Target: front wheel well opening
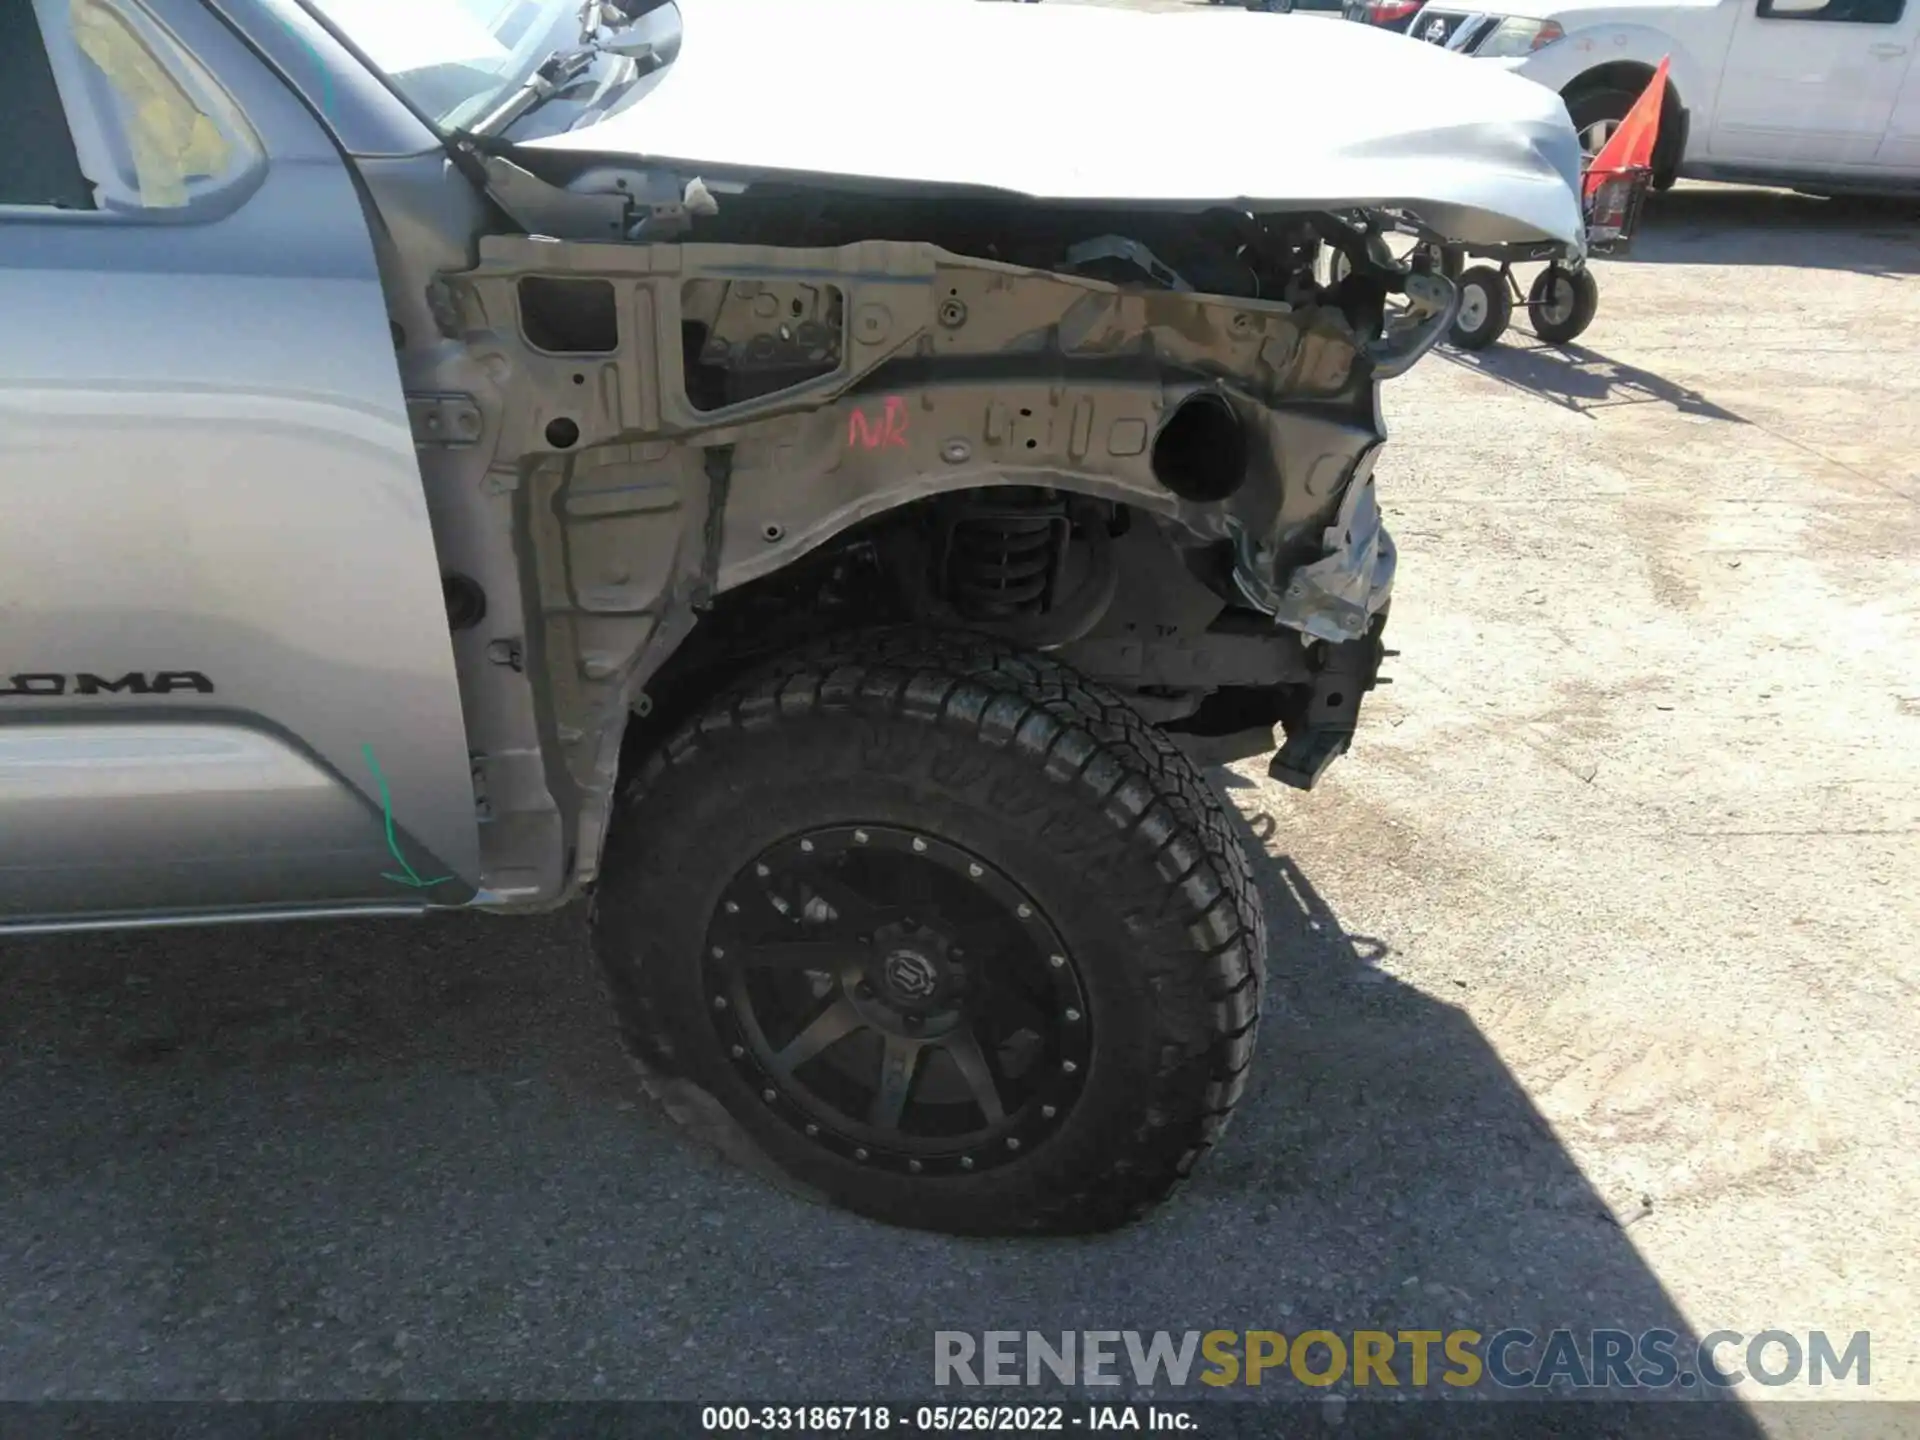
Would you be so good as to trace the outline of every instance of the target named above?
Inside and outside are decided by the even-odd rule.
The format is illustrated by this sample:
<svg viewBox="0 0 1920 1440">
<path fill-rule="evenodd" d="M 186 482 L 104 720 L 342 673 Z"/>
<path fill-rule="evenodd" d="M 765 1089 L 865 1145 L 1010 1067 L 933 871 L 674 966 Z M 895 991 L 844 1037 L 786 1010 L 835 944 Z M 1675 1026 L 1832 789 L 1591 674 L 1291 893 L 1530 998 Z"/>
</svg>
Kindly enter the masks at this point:
<svg viewBox="0 0 1920 1440">
<path fill-rule="evenodd" d="M 697 623 L 649 679 L 632 706 L 622 750 L 623 770 L 641 763 L 722 691 L 755 669 L 849 631 L 904 625 L 977 632 L 1031 650 L 1049 650 L 1078 641 L 1101 625 L 1129 573 L 1154 567 L 1153 527 L 1128 504 L 1060 489 L 1023 485 L 991 485 L 923 497 L 862 521 L 774 572 L 719 593 L 698 616 Z M 1176 563 L 1191 566 L 1199 547 Z"/>
</svg>

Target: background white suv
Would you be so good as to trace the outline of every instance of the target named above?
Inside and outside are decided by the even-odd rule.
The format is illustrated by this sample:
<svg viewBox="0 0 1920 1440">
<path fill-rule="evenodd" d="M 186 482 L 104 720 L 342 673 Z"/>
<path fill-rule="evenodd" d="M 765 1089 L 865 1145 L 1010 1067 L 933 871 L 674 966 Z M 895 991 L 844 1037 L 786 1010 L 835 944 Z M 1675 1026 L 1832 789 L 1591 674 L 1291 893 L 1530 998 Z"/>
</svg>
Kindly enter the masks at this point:
<svg viewBox="0 0 1920 1440">
<path fill-rule="evenodd" d="M 1589 155 L 1598 148 L 1649 81 L 1661 57 L 1671 56 L 1670 84 L 1656 166 L 1662 184 L 1678 176 L 1783 184 L 1818 192 L 1920 190 L 1920 0 L 1652 0 L 1555 3 L 1551 0 L 1503 0 L 1495 12 L 1440 1 L 1425 6 L 1408 29 L 1409 35 L 1515 71 L 1561 93 Z"/>
</svg>

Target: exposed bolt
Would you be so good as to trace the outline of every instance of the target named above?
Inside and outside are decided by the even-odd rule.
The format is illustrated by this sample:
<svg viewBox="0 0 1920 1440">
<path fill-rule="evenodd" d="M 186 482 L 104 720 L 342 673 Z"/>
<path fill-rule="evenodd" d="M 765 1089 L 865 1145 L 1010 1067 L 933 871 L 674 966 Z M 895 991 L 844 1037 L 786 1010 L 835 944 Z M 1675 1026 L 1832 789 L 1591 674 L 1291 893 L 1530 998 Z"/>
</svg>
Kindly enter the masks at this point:
<svg viewBox="0 0 1920 1440">
<path fill-rule="evenodd" d="M 970 1170 L 975 1166 L 972 1157 L 968 1156 L 962 1156 L 959 1163 L 961 1168 L 965 1170 Z"/>
<path fill-rule="evenodd" d="M 983 867 L 976 863 L 970 863 L 968 867 L 968 872 L 971 877 L 977 879 L 982 877 L 984 873 Z"/>
<path fill-rule="evenodd" d="M 1049 1119 L 1054 1118 L 1057 1114 L 1057 1107 L 1050 1104 L 1046 1104 L 1041 1107 L 1042 1116 Z"/>
<path fill-rule="evenodd" d="M 863 830 L 856 830 L 854 833 L 854 839 L 857 844 L 868 844 L 870 836 Z"/>
<path fill-rule="evenodd" d="M 728 1006 L 728 1002 L 725 996 L 717 995 L 713 999 L 713 1008 L 717 1010 L 725 1010 Z"/>
<path fill-rule="evenodd" d="M 1077 1063 L 1071 1060 L 1063 1060 L 1062 1065 L 1063 1072 L 1070 1074 L 1077 1072 Z"/>
<path fill-rule="evenodd" d="M 923 839 L 919 837 L 915 837 L 912 841 L 912 850 L 923 853 L 928 849 L 927 842 Z"/>
<path fill-rule="evenodd" d="M 1011 1151 L 1016 1151 L 1020 1149 L 1021 1141 L 1016 1137 L 1008 1137 L 1006 1141 L 1006 1148 Z"/>
<path fill-rule="evenodd" d="M 802 839 L 800 843 L 800 849 L 805 853 L 812 853 L 815 847 L 812 841 L 807 839 Z"/>
<path fill-rule="evenodd" d="M 854 1155 L 856 1160 L 864 1162 L 869 1158 L 869 1151 L 864 1148 L 856 1148 Z"/>
<path fill-rule="evenodd" d="M 1078 1009 L 1072 1008 L 1068 1008 L 1065 1013 L 1066 1020 L 1070 1022 L 1077 1022 L 1082 1018 L 1081 1013 Z"/>
<path fill-rule="evenodd" d="M 723 905 L 727 914 L 738 914 L 740 911 L 739 903 L 729 900 Z"/>
<path fill-rule="evenodd" d="M 724 948 L 716 946 L 711 949 L 711 957 L 717 960 L 725 959 L 725 952 Z"/>
<path fill-rule="evenodd" d="M 922 1162 L 915 1160 L 909 1160 L 908 1167 L 910 1173 L 919 1174 L 923 1169 Z"/>
<path fill-rule="evenodd" d="M 1022 905 L 1013 912 L 1023 920 L 1031 920 L 1033 917 L 1033 906 L 1029 905 Z"/>
<path fill-rule="evenodd" d="M 731 1047 L 731 1056 L 736 1059 L 743 1058 L 745 1054 L 745 1050 L 743 1046 L 736 1044 Z"/>
<path fill-rule="evenodd" d="M 1056 969 L 1063 968 L 1066 963 L 1065 957 L 1061 955 L 1055 954 L 1049 956 L 1049 963 L 1051 967 Z"/>
<path fill-rule="evenodd" d="M 770 1103 L 774 1102 L 777 1097 L 776 1091 L 770 1087 L 762 1090 L 763 1101 Z"/>
<path fill-rule="evenodd" d="M 755 865 L 755 872 L 758 878 L 768 878 L 772 872 L 763 862 Z"/>
</svg>

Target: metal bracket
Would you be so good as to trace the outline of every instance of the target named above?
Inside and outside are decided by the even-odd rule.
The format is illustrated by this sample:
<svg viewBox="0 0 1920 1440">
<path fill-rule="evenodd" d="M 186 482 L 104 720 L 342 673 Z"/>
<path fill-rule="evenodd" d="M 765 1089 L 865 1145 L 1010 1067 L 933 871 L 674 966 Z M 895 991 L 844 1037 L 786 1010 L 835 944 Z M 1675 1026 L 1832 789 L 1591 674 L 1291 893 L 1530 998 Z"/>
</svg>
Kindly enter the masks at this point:
<svg viewBox="0 0 1920 1440">
<path fill-rule="evenodd" d="M 1376 618 L 1368 634 L 1359 640 L 1321 646 L 1319 666 L 1302 716 L 1283 721 L 1287 739 L 1269 764 L 1269 776 L 1296 789 L 1310 790 L 1333 761 L 1348 751 L 1354 734 L 1363 697 L 1379 683 L 1379 670 L 1386 652 L 1381 638 L 1385 615 Z"/>
<path fill-rule="evenodd" d="M 527 233 L 567 240 L 619 240 L 626 236 L 630 207 L 629 198 L 617 193 L 582 193 L 552 185 L 501 155 L 486 155 L 484 162 L 488 195 Z"/>
<path fill-rule="evenodd" d="M 466 394 L 450 393 L 446 394 L 410 394 L 406 396 L 407 411 L 415 445 L 419 447 L 463 448 L 472 446 L 480 440 L 483 428 L 482 412 L 473 397 Z"/>
</svg>

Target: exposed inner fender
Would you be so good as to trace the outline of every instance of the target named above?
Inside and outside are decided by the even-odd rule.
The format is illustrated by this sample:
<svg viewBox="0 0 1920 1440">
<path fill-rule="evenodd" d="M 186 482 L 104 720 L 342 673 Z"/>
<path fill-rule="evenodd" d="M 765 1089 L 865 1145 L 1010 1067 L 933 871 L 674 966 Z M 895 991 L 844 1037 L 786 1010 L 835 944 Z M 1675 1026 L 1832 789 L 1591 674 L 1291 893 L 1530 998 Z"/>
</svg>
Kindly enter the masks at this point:
<svg viewBox="0 0 1920 1440">
<path fill-rule="evenodd" d="M 1406 337 L 1361 337 L 1336 305 L 1123 288 L 1102 281 L 956 255 L 924 241 L 877 241 L 820 249 L 757 245 L 621 245 L 508 236 L 483 239 L 478 267 L 447 279 L 465 339 L 493 381 L 501 419 L 486 484 L 513 492 L 527 576 L 526 666 L 549 693 L 561 805 L 577 816 L 579 878 L 590 878 L 618 767 L 624 716 L 715 595 L 781 569 L 865 519 L 934 494 L 996 486 L 1036 487 L 1113 501 L 1162 517 L 1199 547 L 1225 547 L 1247 596 L 1284 595 L 1286 577 L 1326 559 L 1344 499 L 1368 477 L 1382 436 L 1374 378 L 1397 361 Z M 1245 478 L 1220 498 L 1183 498 L 1154 474 L 1155 437 L 1195 399 L 1238 420 L 1245 443 Z M 726 325 L 690 340 L 689 304 L 753 318 L 737 355 L 762 368 L 747 391 L 694 387 L 692 373 Z M 1386 591 L 1369 581 L 1336 586 L 1341 605 L 1279 619 L 1322 638 L 1358 625 Z M 1446 305 L 1421 289 L 1410 292 L 1422 331 Z"/>
</svg>

